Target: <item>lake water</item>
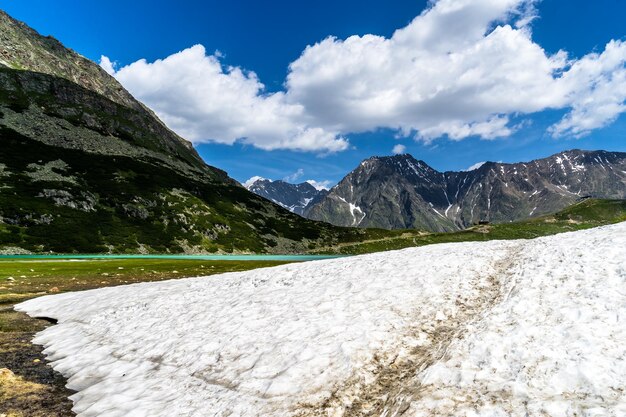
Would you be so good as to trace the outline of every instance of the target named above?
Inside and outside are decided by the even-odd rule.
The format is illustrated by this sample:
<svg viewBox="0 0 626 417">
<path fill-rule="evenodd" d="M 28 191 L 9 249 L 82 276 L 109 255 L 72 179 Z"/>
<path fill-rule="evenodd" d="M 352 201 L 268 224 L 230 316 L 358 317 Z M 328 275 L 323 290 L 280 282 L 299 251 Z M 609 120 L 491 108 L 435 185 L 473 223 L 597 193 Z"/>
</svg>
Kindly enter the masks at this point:
<svg viewBox="0 0 626 417">
<path fill-rule="evenodd" d="M 0 255 L 0 260 L 49 260 L 98 259 L 158 259 L 181 260 L 196 260 L 219 261 L 293 261 L 291 262 L 331 259 L 345 257 L 341 255 L 149 255 L 133 255 L 117 254 L 111 255 L 105 254 L 101 255 L 95 254 L 82 254 L 78 255 L 70 254 L 66 255 L 62 254 L 30 254 L 28 255 Z"/>
</svg>

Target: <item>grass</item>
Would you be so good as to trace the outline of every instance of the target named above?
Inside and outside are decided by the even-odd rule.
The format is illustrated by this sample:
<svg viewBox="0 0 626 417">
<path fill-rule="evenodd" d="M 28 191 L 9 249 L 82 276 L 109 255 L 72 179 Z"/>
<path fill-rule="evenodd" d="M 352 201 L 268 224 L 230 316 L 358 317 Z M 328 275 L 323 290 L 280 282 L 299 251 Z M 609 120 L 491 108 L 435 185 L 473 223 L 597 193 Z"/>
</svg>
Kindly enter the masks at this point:
<svg viewBox="0 0 626 417">
<path fill-rule="evenodd" d="M 314 251 L 315 253 L 336 254 L 361 254 L 441 243 L 519 239 L 528 239 L 585 229 L 626 221 L 626 200 L 604 200 L 588 199 L 567 208 L 555 214 L 512 223 L 481 225 L 472 227 L 462 231 L 449 233 L 422 233 L 418 235 L 401 234 L 394 237 L 383 237 L 355 244 L 349 243 L 340 244 Z"/>
</svg>

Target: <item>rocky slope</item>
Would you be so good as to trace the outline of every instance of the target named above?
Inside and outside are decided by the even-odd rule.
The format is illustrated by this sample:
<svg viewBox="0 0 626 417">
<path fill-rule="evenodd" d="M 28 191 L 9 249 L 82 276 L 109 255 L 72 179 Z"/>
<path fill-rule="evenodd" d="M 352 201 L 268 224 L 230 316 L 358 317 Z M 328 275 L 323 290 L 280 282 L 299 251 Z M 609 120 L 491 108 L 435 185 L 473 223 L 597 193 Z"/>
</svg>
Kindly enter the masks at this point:
<svg viewBox="0 0 626 417">
<path fill-rule="evenodd" d="M 626 153 L 572 150 L 527 163 L 508 164 L 489 162 L 472 171 L 454 172 L 439 172 L 409 155 L 386 157 L 374 157 L 364 161 L 329 192 L 327 196 L 309 209 L 307 217 L 345 226 L 378 227 L 391 229 L 420 228 L 432 231 L 448 231 L 461 229 L 481 221 L 496 222 L 507 222 L 558 211 L 585 197 L 626 199 Z"/>
<path fill-rule="evenodd" d="M 23 23 L 15 20 L 0 10 L 0 76 L 0 93 L 4 102 L 11 101 L 11 109 L 21 113 L 17 120 L 7 120 L 5 124 L 13 122 L 11 127 L 17 130 L 32 129 L 21 133 L 33 134 L 32 130 L 36 130 L 42 140 L 54 141 L 55 146 L 77 148 L 103 154 L 128 154 L 130 145 L 165 154 L 168 159 L 179 159 L 212 177 L 218 171 L 206 165 L 189 142 L 183 139 L 170 130 L 148 109 L 134 98 L 112 77 L 99 66 L 64 46 L 53 37 L 43 37 Z M 54 130 L 68 131 L 64 126 L 59 126 L 58 118 L 67 121 L 78 127 L 83 127 L 101 134 L 104 138 L 87 135 L 62 135 Z M 56 117 L 55 123 L 44 123 L 46 116 Z M 125 144 L 116 142 L 115 138 L 126 139 Z M 9 114 L 5 119 L 16 119 Z"/>
<path fill-rule="evenodd" d="M 220 170 L 205 164 L 190 144 L 168 129 L 155 115 L 136 100 L 96 64 L 65 48 L 54 39 L 42 36 L 0 11 L 0 253 L 28 251 L 41 252 L 302 252 L 339 241 L 359 241 L 367 232 L 342 229 L 304 219 L 246 190 Z"/>
<path fill-rule="evenodd" d="M 328 192 L 328 190 L 319 190 L 309 183 L 305 182 L 297 184 L 293 184 L 280 180 L 271 180 L 260 178 L 250 184 L 245 186 L 248 190 L 273 202 L 299 215 L 305 215 L 311 206 L 322 199 Z"/>
</svg>

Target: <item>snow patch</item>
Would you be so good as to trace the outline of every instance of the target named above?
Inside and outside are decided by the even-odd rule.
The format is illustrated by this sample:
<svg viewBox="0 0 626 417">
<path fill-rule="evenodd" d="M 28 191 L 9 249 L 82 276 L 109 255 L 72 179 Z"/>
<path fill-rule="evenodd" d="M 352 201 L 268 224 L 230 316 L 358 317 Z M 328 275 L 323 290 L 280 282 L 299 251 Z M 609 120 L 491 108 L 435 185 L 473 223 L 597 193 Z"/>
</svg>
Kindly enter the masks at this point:
<svg viewBox="0 0 626 417">
<path fill-rule="evenodd" d="M 482 162 L 478 162 L 465 169 L 464 171 L 471 171 L 476 170 L 485 164 L 488 161 L 480 161 Z"/>
<path fill-rule="evenodd" d="M 35 343 L 43 344 L 54 368 L 69 378 L 69 387 L 79 392 L 72 396 L 78 417 L 235 415 L 239 416 L 284 416 L 341 415 L 348 405 L 373 404 L 371 415 L 450 416 L 622 416 L 626 414 L 624 345 L 626 341 L 626 222 L 616 225 L 533 240 L 446 244 L 326 261 L 318 261 L 208 277 L 139 284 L 41 297 L 15 307 L 34 316 L 53 317 L 59 322 L 36 335 Z"/>
<path fill-rule="evenodd" d="M 348 205 L 350 213 L 351 213 L 353 219 L 352 224 L 352 226 L 356 226 L 360 225 L 363 220 L 366 216 L 365 212 L 358 206 L 354 204 L 347 201 L 343 197 L 337 196 L 341 201 Z M 360 216 L 360 218 L 358 217 L 357 216 L 357 212 Z"/>
</svg>

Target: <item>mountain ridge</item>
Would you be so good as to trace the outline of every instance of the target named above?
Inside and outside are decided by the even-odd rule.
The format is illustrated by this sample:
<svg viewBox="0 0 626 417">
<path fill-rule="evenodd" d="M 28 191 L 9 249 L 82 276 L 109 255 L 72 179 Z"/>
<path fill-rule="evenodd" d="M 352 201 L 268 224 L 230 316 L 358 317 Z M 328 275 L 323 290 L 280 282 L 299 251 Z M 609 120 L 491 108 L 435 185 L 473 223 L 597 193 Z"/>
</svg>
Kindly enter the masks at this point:
<svg viewBox="0 0 626 417">
<path fill-rule="evenodd" d="M 329 191 L 327 196 L 308 210 L 307 217 L 343 226 L 378 227 L 389 229 L 418 228 L 439 232 L 459 230 L 481 221 L 506 222 L 557 211 L 586 196 L 601 198 L 626 198 L 626 152 L 588 151 L 574 149 L 527 162 L 513 163 L 488 162 L 471 171 L 437 171 L 424 162 L 408 154 L 372 157 L 365 160 Z"/>
<path fill-rule="evenodd" d="M 64 46 L 57 40 L 51 36 L 43 36 L 26 24 L 11 17 L 4 11 L 0 10 L 0 67 L 37 74 L 39 73 L 64 79 L 126 108 L 131 109 L 141 117 L 159 125 L 162 141 L 166 146 L 166 151 L 174 150 L 181 154 L 185 154 L 185 158 L 191 164 L 203 169 L 207 166 L 195 150 L 191 143 L 170 130 L 151 110 L 133 97 L 115 78 L 111 76 L 98 65 L 72 50 Z M 6 84 L 1 88 L 6 91 Z"/>
<path fill-rule="evenodd" d="M 327 194 L 329 190 L 316 188 L 308 182 L 294 184 L 281 180 L 271 180 L 259 177 L 251 183 L 244 185 L 248 190 L 277 204 L 285 208 L 294 213 L 301 215 L 305 217 L 309 207 L 317 202 Z"/>
</svg>

